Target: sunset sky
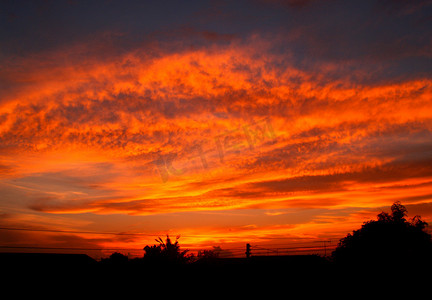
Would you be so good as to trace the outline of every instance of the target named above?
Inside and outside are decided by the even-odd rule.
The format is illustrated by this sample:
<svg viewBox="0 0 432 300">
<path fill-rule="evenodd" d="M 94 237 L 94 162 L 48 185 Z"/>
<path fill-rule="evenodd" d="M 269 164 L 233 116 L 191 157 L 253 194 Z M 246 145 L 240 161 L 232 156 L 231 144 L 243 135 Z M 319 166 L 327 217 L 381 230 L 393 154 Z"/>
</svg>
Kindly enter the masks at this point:
<svg viewBox="0 0 432 300">
<path fill-rule="evenodd" d="M 327 0 L 155 1 L 54 1 L 2 1 L 0 5 L 0 228 L 0 251 L 15 251 L 11 247 L 29 247 L 101 249 L 141 249 L 159 236 L 180 236 L 180 244 L 191 249 L 218 246 L 223 248 L 242 247 L 246 244 L 287 246 L 339 239 L 399 200 L 407 207 L 409 218 L 417 214 L 432 225 L 432 1 L 372 0 L 359 1 Z"/>
</svg>

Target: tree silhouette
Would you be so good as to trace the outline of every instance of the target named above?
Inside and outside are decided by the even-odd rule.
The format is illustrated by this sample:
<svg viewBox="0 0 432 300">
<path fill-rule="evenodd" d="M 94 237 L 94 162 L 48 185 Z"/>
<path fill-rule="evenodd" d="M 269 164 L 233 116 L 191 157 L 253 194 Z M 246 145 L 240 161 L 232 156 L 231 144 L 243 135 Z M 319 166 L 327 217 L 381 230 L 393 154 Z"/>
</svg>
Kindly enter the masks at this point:
<svg viewBox="0 0 432 300">
<path fill-rule="evenodd" d="M 144 247 L 145 254 L 144 255 L 144 259 L 146 262 L 161 263 L 185 263 L 190 261 L 193 257 L 193 255 L 189 255 L 186 253 L 190 250 L 185 250 L 181 251 L 180 246 L 178 242 L 179 237 L 176 237 L 176 240 L 173 244 L 172 242 L 168 235 L 167 235 L 165 243 L 160 237 L 155 240 L 159 243 L 158 245 L 148 246 Z"/>
<path fill-rule="evenodd" d="M 114 267 L 122 266 L 126 265 L 129 261 L 128 257 L 118 252 L 114 252 L 108 257 L 110 258 L 102 258 L 101 260 L 101 264 L 104 265 Z"/>
<path fill-rule="evenodd" d="M 431 263 L 432 247 L 431 235 L 426 232 L 427 223 L 422 220 L 420 216 L 414 216 L 409 222 L 406 218 L 408 210 L 399 202 L 395 202 L 391 207 L 391 214 L 383 212 L 377 215 L 377 220 L 371 220 L 364 223 L 360 229 L 354 231 L 341 240 L 332 255 L 333 260 L 337 263 L 364 265 L 375 265 L 400 267 L 411 266 L 414 264 L 420 264 Z"/>
<path fill-rule="evenodd" d="M 124 255 L 123 254 L 118 252 L 115 252 L 111 254 L 109 258 L 112 262 L 117 263 L 124 263 L 128 261 L 128 257 Z"/>
<path fill-rule="evenodd" d="M 202 260 L 213 260 L 218 258 L 220 253 L 213 250 L 200 250 L 197 255 L 197 259 Z"/>
</svg>

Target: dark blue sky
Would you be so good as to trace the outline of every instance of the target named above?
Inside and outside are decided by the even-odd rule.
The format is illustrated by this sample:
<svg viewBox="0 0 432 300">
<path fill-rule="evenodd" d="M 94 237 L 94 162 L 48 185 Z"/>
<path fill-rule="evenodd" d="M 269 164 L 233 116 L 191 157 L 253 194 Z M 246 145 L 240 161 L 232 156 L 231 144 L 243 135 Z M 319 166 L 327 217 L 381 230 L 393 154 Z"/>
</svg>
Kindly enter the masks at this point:
<svg viewBox="0 0 432 300">
<path fill-rule="evenodd" d="M 300 0 L 202 1 L 77 1 L 3 1 L 0 5 L 0 32 L 2 60 L 48 51 L 82 42 L 101 44 L 104 51 L 90 49 L 93 55 L 103 55 L 105 51 L 110 53 L 125 52 L 156 42 L 169 43 L 175 42 L 175 52 L 180 47 L 199 47 L 214 43 L 226 43 L 233 39 L 242 41 L 255 34 L 277 40 L 273 51 L 294 53 L 296 63 L 303 68 L 315 68 L 327 61 L 344 63 L 355 62 L 355 67 L 364 69 L 371 78 L 358 78 L 357 80 L 399 79 L 408 76 L 429 76 L 432 69 L 431 57 L 432 9 L 431 1 L 408 1 L 388 0 L 374 1 Z M 334 76 L 345 76 L 343 72 Z"/>
</svg>

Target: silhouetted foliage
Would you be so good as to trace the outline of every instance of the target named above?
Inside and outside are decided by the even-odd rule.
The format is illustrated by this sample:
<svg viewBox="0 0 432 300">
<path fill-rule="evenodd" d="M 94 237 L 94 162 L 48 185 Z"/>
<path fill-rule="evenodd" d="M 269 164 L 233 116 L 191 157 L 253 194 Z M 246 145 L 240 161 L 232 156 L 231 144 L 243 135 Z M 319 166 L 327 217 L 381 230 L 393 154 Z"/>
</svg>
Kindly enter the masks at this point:
<svg viewBox="0 0 432 300">
<path fill-rule="evenodd" d="M 185 263 L 190 261 L 193 259 L 193 255 L 189 255 L 186 253 L 190 250 L 185 250 L 181 251 L 180 246 L 178 242 L 179 236 L 174 243 L 171 240 L 168 235 L 165 242 L 159 237 L 156 241 L 160 244 L 156 245 L 144 247 L 145 254 L 144 255 L 144 259 L 146 262 L 161 263 Z"/>
<path fill-rule="evenodd" d="M 408 210 L 399 202 L 395 202 L 391 207 L 391 214 L 382 211 L 377 217 L 377 220 L 371 220 L 364 223 L 360 229 L 354 231 L 341 240 L 332 255 L 333 260 L 338 263 L 347 264 L 392 266 L 397 267 L 403 267 L 415 264 L 426 263 L 431 263 L 432 245 L 431 235 L 425 231 L 427 223 L 421 220 L 421 216 L 414 216 L 409 222 L 406 218 Z"/>
<path fill-rule="evenodd" d="M 115 252 L 111 254 L 109 258 L 105 258 L 100 261 L 104 264 L 115 265 L 123 265 L 128 263 L 128 257 L 119 252 Z"/>
<path fill-rule="evenodd" d="M 218 257 L 218 253 L 212 250 L 200 250 L 198 253 L 198 258 L 216 258 Z"/>
<path fill-rule="evenodd" d="M 197 254 L 197 259 L 200 260 L 211 260 L 215 259 L 219 257 L 219 252 L 217 252 L 213 250 L 199 250 Z"/>
</svg>

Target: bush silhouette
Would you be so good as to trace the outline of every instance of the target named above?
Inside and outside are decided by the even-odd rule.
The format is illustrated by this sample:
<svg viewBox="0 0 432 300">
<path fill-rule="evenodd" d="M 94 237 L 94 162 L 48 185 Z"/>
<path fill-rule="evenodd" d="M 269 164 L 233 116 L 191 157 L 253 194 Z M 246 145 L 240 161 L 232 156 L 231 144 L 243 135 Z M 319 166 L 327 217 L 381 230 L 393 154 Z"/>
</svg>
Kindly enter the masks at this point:
<svg viewBox="0 0 432 300">
<path fill-rule="evenodd" d="M 215 259 L 219 257 L 219 253 L 213 250 L 202 250 L 198 252 L 197 257 L 198 259 L 205 260 Z"/>
<path fill-rule="evenodd" d="M 145 254 L 144 255 L 144 261 L 152 263 L 171 263 L 180 264 L 188 262 L 194 257 L 187 254 L 188 250 L 180 251 L 180 246 L 178 242 L 179 236 L 173 244 L 168 235 L 165 242 L 159 237 L 156 241 L 160 244 L 156 245 L 144 247 Z"/>
<path fill-rule="evenodd" d="M 119 252 L 115 252 L 111 254 L 109 258 L 104 258 L 100 261 L 104 264 L 117 265 L 123 265 L 127 263 L 128 263 L 128 257 Z"/>
<path fill-rule="evenodd" d="M 360 229 L 354 231 L 341 240 L 332 255 L 333 260 L 337 263 L 349 265 L 361 265 L 368 266 L 372 265 L 402 267 L 431 263 L 432 245 L 431 235 L 425 231 L 427 223 L 421 220 L 421 216 L 414 216 L 409 222 L 406 218 L 408 210 L 399 202 L 395 202 L 391 207 L 391 214 L 383 212 L 379 214 L 377 220 L 373 220 L 365 222 Z"/>
</svg>

